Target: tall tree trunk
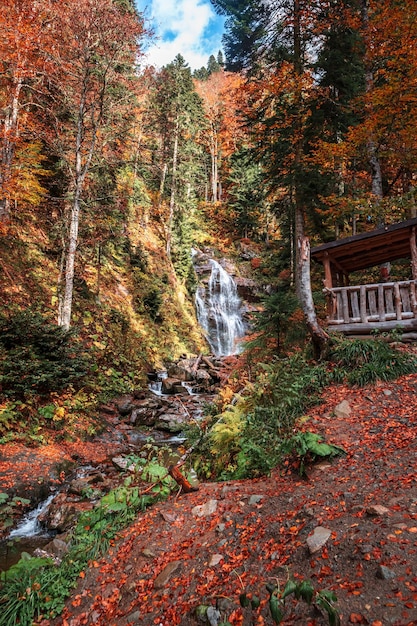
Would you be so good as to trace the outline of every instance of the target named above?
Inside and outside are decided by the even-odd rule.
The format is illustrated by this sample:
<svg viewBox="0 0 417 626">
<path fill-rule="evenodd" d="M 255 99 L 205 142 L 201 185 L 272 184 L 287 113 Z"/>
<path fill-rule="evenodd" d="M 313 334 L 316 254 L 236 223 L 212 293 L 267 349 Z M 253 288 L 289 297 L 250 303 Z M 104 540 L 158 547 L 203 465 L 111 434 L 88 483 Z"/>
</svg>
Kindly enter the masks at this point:
<svg viewBox="0 0 417 626">
<path fill-rule="evenodd" d="M 80 206 L 81 188 L 77 187 L 71 209 L 68 242 L 65 261 L 64 286 L 63 291 L 59 294 L 58 315 L 58 325 L 62 326 L 65 330 L 69 330 L 71 321 L 74 277 L 75 260 L 78 240 Z"/>
<path fill-rule="evenodd" d="M 298 112 L 295 131 L 294 163 L 295 187 L 294 191 L 295 209 L 294 223 L 295 227 L 296 253 L 296 293 L 302 308 L 307 327 L 311 335 L 316 358 L 319 358 L 324 351 L 329 340 L 329 337 L 320 326 L 317 319 L 311 288 L 310 263 L 310 243 L 305 234 L 305 226 L 304 209 L 301 188 L 303 176 L 302 171 L 303 137 L 302 119 L 303 109 L 302 81 L 303 63 L 301 45 L 301 11 L 300 0 L 294 0 L 294 72 L 297 78 L 296 97 Z"/>
<path fill-rule="evenodd" d="M 84 182 L 90 167 L 93 155 L 95 151 L 98 126 L 97 119 L 93 126 L 87 149 L 87 153 L 83 158 L 83 153 L 85 149 L 85 124 L 86 106 L 88 90 L 85 86 L 81 99 L 78 112 L 77 129 L 75 149 L 74 192 L 70 215 L 70 221 L 68 233 L 68 244 L 66 247 L 64 281 L 64 287 L 62 290 L 62 285 L 58 285 L 58 324 L 67 330 L 70 328 L 71 320 L 73 295 L 74 275 L 76 252 L 78 244 L 78 235 L 82 193 L 84 186 Z"/>
<path fill-rule="evenodd" d="M 218 142 L 216 129 L 213 127 L 212 131 L 211 150 L 211 176 L 212 198 L 212 202 L 215 203 L 218 201 Z"/>
<path fill-rule="evenodd" d="M 0 199 L 0 222 L 7 222 L 10 216 L 10 200 L 8 186 L 11 176 L 13 159 L 15 154 L 16 140 L 18 133 L 18 124 L 19 102 L 20 94 L 23 84 L 20 78 L 15 81 L 13 94 L 10 105 L 6 110 L 3 133 L 3 142 L 1 154 L 0 183 L 0 188 L 1 192 Z"/>
</svg>

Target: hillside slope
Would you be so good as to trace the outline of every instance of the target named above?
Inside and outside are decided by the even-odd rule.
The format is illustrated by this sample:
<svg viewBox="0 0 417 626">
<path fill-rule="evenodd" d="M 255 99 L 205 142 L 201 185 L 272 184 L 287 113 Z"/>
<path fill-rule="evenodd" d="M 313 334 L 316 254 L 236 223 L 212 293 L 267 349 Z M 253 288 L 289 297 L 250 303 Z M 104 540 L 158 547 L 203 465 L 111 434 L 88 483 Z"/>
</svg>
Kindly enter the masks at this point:
<svg viewBox="0 0 417 626">
<path fill-rule="evenodd" d="M 281 591 L 289 578 L 298 583 L 310 579 L 316 593 L 328 588 L 337 595 L 336 606 L 343 624 L 371 624 L 375 626 L 411 626 L 417 623 L 417 501 L 415 428 L 417 416 L 416 375 L 410 375 L 390 383 L 377 384 L 360 390 L 340 386 L 329 388 L 323 396 L 323 404 L 310 412 L 309 428 L 326 435 L 327 440 L 344 447 L 347 456 L 311 467 L 307 479 L 302 479 L 290 468 L 274 471 L 270 477 L 255 480 L 202 485 L 197 493 L 173 497 L 142 514 L 103 560 L 84 573 L 62 616 L 53 622 L 43 621 L 43 626 L 118 625 L 194 626 L 205 621 L 196 619 L 196 608 L 201 605 L 209 606 L 215 623 L 272 625 L 267 582 Z M 328 623 L 326 612 L 291 596 L 286 599 L 283 623 L 316 626 Z M 261 606 L 241 608 L 238 598 L 241 593 L 259 596 Z M 342 399 L 348 400 L 351 416 L 336 418 L 333 410 Z M 307 538 L 322 532 L 326 539 L 315 551 L 307 546 Z"/>
</svg>

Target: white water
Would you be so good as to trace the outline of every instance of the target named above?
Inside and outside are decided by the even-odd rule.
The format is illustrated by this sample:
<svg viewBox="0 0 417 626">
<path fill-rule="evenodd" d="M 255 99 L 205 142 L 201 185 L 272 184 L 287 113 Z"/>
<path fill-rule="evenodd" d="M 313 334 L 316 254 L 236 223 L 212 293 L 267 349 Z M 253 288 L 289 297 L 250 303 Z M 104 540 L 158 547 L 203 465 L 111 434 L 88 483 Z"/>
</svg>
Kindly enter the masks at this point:
<svg viewBox="0 0 417 626">
<path fill-rule="evenodd" d="M 39 521 L 39 517 L 47 508 L 55 496 L 51 495 L 43 502 L 39 504 L 37 508 L 32 510 L 26 515 L 15 529 L 9 534 L 9 538 L 13 538 L 30 537 L 42 535 L 44 531 Z"/>
<path fill-rule="evenodd" d="M 227 356 L 238 353 L 237 340 L 243 336 L 245 332 L 241 309 L 241 301 L 237 293 L 237 286 L 233 279 L 218 262 L 210 259 L 211 273 L 207 287 L 201 284 L 197 290 L 195 301 L 198 321 L 205 331 L 213 353 L 217 356 Z"/>
<path fill-rule="evenodd" d="M 153 381 L 152 382 L 148 384 L 148 389 L 153 393 L 158 396 L 162 396 L 162 380 L 166 378 L 167 378 L 167 372 L 165 371 L 160 371 L 157 375 L 157 380 Z"/>
</svg>

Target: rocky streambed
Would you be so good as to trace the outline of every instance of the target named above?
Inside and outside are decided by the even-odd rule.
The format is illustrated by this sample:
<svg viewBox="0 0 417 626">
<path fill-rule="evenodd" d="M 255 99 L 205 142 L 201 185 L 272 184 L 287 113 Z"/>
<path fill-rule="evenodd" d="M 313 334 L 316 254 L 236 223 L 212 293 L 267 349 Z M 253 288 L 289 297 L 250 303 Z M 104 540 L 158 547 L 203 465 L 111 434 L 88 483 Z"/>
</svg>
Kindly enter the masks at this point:
<svg viewBox="0 0 417 626">
<path fill-rule="evenodd" d="M 185 358 L 161 372 L 150 372 L 149 377 L 149 388 L 117 398 L 100 408 L 100 420 L 103 426 L 102 431 L 92 439 L 91 443 L 106 449 L 107 455 L 99 463 L 73 454 L 71 460 L 51 468 L 48 473 L 50 481 L 39 481 L 39 488 L 33 491 L 34 475 L 26 477 L 30 483 L 31 509 L 0 545 L 0 569 L 6 569 L 18 560 L 22 552 L 45 552 L 59 561 L 67 549 L 66 539 L 69 532 L 82 512 L 93 508 L 102 496 L 123 483 L 132 465 L 132 455 L 149 454 L 149 447 L 166 445 L 173 453 L 167 451 L 167 455 L 175 454 L 175 449 L 185 442 L 184 428 L 190 424 L 199 422 L 202 417 L 204 404 L 212 402 L 220 379 L 221 360 L 200 356 L 193 358 Z M 27 496 L 24 480 L 17 476 L 15 488 L 8 490 L 13 495 Z M 167 464 L 176 458 L 166 458 Z"/>
</svg>

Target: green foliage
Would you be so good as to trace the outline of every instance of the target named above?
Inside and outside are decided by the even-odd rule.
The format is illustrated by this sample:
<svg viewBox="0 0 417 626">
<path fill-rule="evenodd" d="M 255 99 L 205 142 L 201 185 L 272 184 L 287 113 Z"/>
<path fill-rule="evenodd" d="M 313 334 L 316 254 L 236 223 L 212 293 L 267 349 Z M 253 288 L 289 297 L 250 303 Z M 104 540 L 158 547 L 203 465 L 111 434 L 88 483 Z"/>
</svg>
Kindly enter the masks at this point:
<svg viewBox="0 0 417 626">
<path fill-rule="evenodd" d="M 294 339 L 296 328 L 300 337 L 305 337 L 305 326 L 303 322 L 296 323 L 291 317 L 299 306 L 298 300 L 293 292 L 284 288 L 280 288 L 269 296 L 264 298 L 262 310 L 255 314 L 253 328 L 256 334 L 255 338 L 247 342 L 245 348 L 246 350 L 259 349 L 266 353 L 274 352 L 278 354 L 286 343 L 286 337 L 291 331 L 292 339 Z"/>
<path fill-rule="evenodd" d="M 307 431 L 298 431 L 290 438 L 283 442 L 282 449 L 282 453 L 295 456 L 299 465 L 299 471 L 302 476 L 305 472 L 305 467 L 307 462 L 315 461 L 317 457 L 326 457 L 330 458 L 338 455 L 344 452 L 343 448 L 330 444 L 324 443 L 321 435 Z"/>
<path fill-rule="evenodd" d="M 8 316 L 0 315 L 0 387 L 2 395 L 22 399 L 31 395 L 46 395 L 52 391 L 62 390 L 71 385 L 79 384 L 86 375 L 88 364 L 86 358 L 82 353 L 82 346 L 76 342 L 74 331 L 66 331 L 59 327 L 46 321 L 39 313 L 28 309 Z"/>
<path fill-rule="evenodd" d="M 267 589 L 270 594 L 269 603 L 269 607 L 274 623 L 279 624 L 284 620 L 285 614 L 285 600 L 290 596 L 294 596 L 297 600 L 301 600 L 305 602 L 309 605 L 313 604 L 327 615 L 328 621 L 330 626 L 340 626 L 340 619 L 338 611 L 335 605 L 337 598 L 333 591 L 325 590 L 315 590 L 310 580 L 304 580 L 298 583 L 290 578 L 282 591 L 279 585 L 267 585 Z"/>
<path fill-rule="evenodd" d="M 400 351 L 381 339 L 360 340 L 336 339 L 332 344 L 329 359 L 335 363 L 335 368 L 332 375 L 333 380 L 338 381 L 346 379 L 349 384 L 363 386 L 380 380 L 387 381 L 417 371 L 417 358 L 405 352 Z"/>
<path fill-rule="evenodd" d="M 4 492 L 0 492 L 0 530 L 2 531 L 11 526 L 14 521 L 14 517 L 16 513 L 21 512 L 22 507 L 26 506 L 30 504 L 30 500 L 16 496 L 12 497 L 8 494 Z"/>
<path fill-rule="evenodd" d="M 320 392 L 329 380 L 326 364 L 314 365 L 308 362 L 298 353 L 288 358 L 275 360 L 271 365 L 261 364 L 259 373 L 255 381 L 235 404 L 230 405 L 219 415 L 214 418 L 215 422 L 208 434 L 197 446 L 198 452 L 194 467 L 198 473 L 206 475 L 214 474 L 222 479 L 238 479 L 267 474 L 282 461 L 286 455 L 298 453 L 301 465 L 309 458 L 313 459 L 317 456 L 326 455 L 332 456 L 337 451 L 332 447 L 320 447 L 314 435 L 301 437 L 300 442 L 293 438 L 299 427 L 300 417 L 312 406 L 319 401 Z"/>
</svg>

